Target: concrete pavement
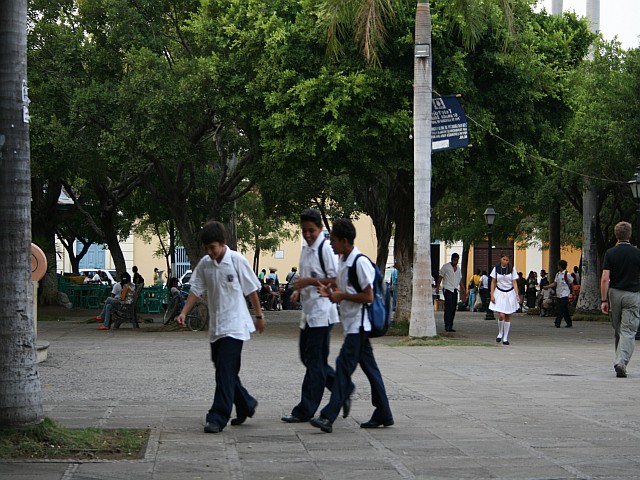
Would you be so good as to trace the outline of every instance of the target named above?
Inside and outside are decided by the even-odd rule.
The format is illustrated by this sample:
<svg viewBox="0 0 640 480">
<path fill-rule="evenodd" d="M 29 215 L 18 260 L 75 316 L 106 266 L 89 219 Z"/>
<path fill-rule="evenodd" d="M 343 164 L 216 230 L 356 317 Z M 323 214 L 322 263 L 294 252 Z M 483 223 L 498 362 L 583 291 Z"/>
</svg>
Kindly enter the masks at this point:
<svg viewBox="0 0 640 480">
<path fill-rule="evenodd" d="M 495 345 L 496 323 L 484 320 L 484 314 L 457 313 L 455 324 L 457 338 L 482 342 L 484 346 L 426 347 L 394 347 L 392 338 L 375 339 L 374 351 L 384 377 L 396 423 L 393 427 L 365 431 L 358 424 L 369 419 L 371 408 L 368 383 L 359 369 L 354 377 L 357 387 L 350 418 L 335 420 L 333 434 L 325 434 L 307 424 L 283 424 L 279 419 L 297 403 L 304 370 L 297 355 L 298 312 L 268 312 L 268 331 L 245 344 L 241 379 L 260 403 L 255 417 L 239 427 L 228 426 L 221 434 L 203 434 L 204 418 L 213 394 L 213 373 L 205 332 L 153 332 L 149 323 L 136 332 L 126 324 L 119 331 L 96 332 L 97 324 L 83 323 L 93 311 L 66 313 L 64 322 L 54 320 L 56 314 L 43 309 L 39 314 L 51 320 L 38 323 L 39 338 L 50 342 L 48 361 L 39 365 L 46 415 L 68 426 L 134 427 L 151 429 L 151 438 L 143 458 L 124 461 L 0 461 L 0 480 L 83 479 L 319 479 L 510 479 L 595 479 L 640 478 L 640 351 L 633 359 L 626 379 L 616 379 L 613 367 L 613 333 L 609 323 L 575 322 L 573 329 L 553 328 L 553 319 L 515 314 L 509 346 Z M 334 360 L 341 342 L 341 328 L 335 329 L 331 356 Z M 438 331 L 443 331 L 441 312 L 436 312 Z"/>
</svg>

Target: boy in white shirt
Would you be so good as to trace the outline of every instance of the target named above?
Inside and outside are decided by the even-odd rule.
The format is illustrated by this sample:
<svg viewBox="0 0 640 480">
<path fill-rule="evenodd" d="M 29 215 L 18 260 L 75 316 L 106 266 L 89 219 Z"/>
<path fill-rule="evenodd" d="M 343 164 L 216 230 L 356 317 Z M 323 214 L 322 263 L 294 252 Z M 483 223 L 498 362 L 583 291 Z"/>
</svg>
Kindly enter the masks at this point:
<svg viewBox="0 0 640 480">
<path fill-rule="evenodd" d="M 355 265 L 358 282 L 361 290 L 358 294 L 356 290 L 349 282 L 348 273 L 359 251 L 354 245 L 356 232 L 352 222 L 346 219 L 338 219 L 333 224 L 330 238 L 333 250 L 340 257 L 337 276 L 335 284 L 319 286 L 321 294 L 330 298 L 333 303 L 339 303 L 341 319 L 345 333 L 345 339 L 336 362 L 336 375 L 329 403 L 322 410 L 320 416 L 311 420 L 311 425 L 327 433 L 332 433 L 332 425 L 349 393 L 352 373 L 359 364 L 370 382 L 372 403 L 375 408 L 370 420 L 361 424 L 361 428 L 376 428 L 380 426 L 392 426 L 394 422 L 382 377 L 374 357 L 368 334 L 372 329 L 364 304 L 373 302 L 373 290 L 372 283 L 375 277 L 375 271 L 370 261 L 365 258 L 359 259 Z"/>
<path fill-rule="evenodd" d="M 317 284 L 335 284 L 336 270 L 335 256 L 328 241 L 322 236 L 322 217 L 316 209 L 306 209 L 301 214 L 300 218 L 303 238 L 307 244 L 303 246 L 299 263 L 300 267 L 299 276 L 293 286 L 292 300 L 295 304 L 300 296 L 303 308 L 303 317 L 300 324 L 300 337 L 299 342 L 300 358 L 306 369 L 302 385 L 301 400 L 293 409 L 291 414 L 281 417 L 282 422 L 293 423 L 307 422 L 312 419 L 322 399 L 325 387 L 331 390 L 335 379 L 335 372 L 328 362 L 329 347 L 332 325 L 339 322 L 336 308 L 329 298 L 320 296 Z M 350 395 L 354 388 L 352 384 L 343 406 L 343 417 L 348 417 L 351 404 Z"/>
<path fill-rule="evenodd" d="M 207 253 L 198 263 L 190 280 L 191 286 L 190 292 L 184 307 L 177 319 L 179 325 L 184 326 L 187 314 L 199 299 L 206 294 L 209 313 L 209 331 L 212 359 L 216 371 L 215 375 L 216 385 L 213 403 L 207 415 L 204 429 L 205 433 L 220 433 L 229 421 L 233 405 L 236 407 L 236 418 L 230 421 L 232 425 L 241 425 L 247 418 L 254 415 L 257 403 L 241 383 L 239 375 L 243 342 L 250 339 L 250 334 L 257 329 L 260 334 L 264 331 L 266 324 L 262 314 L 258 292 L 260 284 L 246 259 L 238 253 L 229 249 L 226 245 L 226 230 L 220 222 L 209 222 L 202 227 L 201 240 Z M 244 297 L 249 298 L 256 313 L 255 328 Z"/>
</svg>

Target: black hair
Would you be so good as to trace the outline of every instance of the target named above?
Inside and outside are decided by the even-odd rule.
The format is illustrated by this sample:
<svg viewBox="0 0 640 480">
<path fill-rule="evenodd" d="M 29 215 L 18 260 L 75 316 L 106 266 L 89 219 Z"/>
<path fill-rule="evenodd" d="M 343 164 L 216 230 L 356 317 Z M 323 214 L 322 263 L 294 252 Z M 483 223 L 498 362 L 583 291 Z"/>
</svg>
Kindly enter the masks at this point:
<svg viewBox="0 0 640 480">
<path fill-rule="evenodd" d="M 558 262 L 558 266 L 562 269 L 560 270 L 566 270 L 567 266 L 567 264 L 566 260 L 561 260 Z"/>
<path fill-rule="evenodd" d="M 217 221 L 210 221 L 205 224 L 202 228 L 200 235 L 201 244 L 206 245 L 210 244 L 214 242 L 225 243 L 226 241 L 226 232 L 225 228 L 223 224 Z"/>
<path fill-rule="evenodd" d="M 135 273 L 137 273 L 138 269 L 138 267 L 134 265 L 132 268 L 132 271 Z"/>
<path fill-rule="evenodd" d="M 129 283 L 131 282 L 131 277 L 129 273 L 127 272 L 123 272 L 120 280 L 122 284 Z"/>
<path fill-rule="evenodd" d="M 455 259 L 453 258 L 458 258 L 459 260 L 460 256 L 459 254 L 454 252 L 451 256 L 451 260 Z"/>
<path fill-rule="evenodd" d="M 357 233 L 353 224 L 350 220 L 345 218 L 341 218 L 334 221 L 332 225 L 331 234 L 339 239 L 346 239 L 352 246 Z"/>
<path fill-rule="evenodd" d="M 178 285 L 178 278 L 176 277 L 171 277 L 168 282 L 167 287 L 169 289 L 173 287 L 173 286 L 177 287 Z"/>
<path fill-rule="evenodd" d="M 322 228 L 322 218 L 320 213 L 318 210 L 311 208 L 306 208 L 300 215 L 300 223 L 308 222 L 312 222 L 318 227 Z"/>
</svg>

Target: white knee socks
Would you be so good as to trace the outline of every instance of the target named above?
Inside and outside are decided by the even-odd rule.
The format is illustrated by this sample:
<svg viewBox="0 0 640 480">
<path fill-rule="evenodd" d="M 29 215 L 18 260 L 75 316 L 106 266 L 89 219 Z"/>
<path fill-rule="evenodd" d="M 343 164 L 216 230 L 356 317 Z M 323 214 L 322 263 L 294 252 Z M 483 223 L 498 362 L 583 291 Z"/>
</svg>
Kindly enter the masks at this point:
<svg viewBox="0 0 640 480">
<path fill-rule="evenodd" d="M 504 320 L 500 320 L 500 319 L 498 320 L 499 330 L 497 338 L 503 338 L 504 324 L 505 324 Z"/>
<path fill-rule="evenodd" d="M 509 341 L 508 340 L 508 336 L 510 328 L 510 322 L 506 322 L 505 320 L 503 330 L 503 337 L 502 335 L 503 342 Z"/>
</svg>

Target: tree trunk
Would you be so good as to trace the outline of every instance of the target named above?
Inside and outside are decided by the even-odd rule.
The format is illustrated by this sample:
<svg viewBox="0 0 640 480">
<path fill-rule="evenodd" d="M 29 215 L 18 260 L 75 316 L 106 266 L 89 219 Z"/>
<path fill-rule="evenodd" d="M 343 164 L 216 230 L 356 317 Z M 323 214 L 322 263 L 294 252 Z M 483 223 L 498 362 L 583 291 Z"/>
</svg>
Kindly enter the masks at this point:
<svg viewBox="0 0 640 480">
<path fill-rule="evenodd" d="M 578 300 L 577 307 L 577 311 L 588 312 L 599 311 L 600 305 L 600 284 L 598 276 L 597 221 L 597 192 L 590 183 L 589 183 L 583 195 L 583 227 L 582 266 L 581 288 Z"/>
<path fill-rule="evenodd" d="M 437 336 L 432 298 L 430 246 L 431 192 L 431 131 L 432 99 L 431 46 L 431 20 L 429 3 L 418 2 L 416 14 L 415 45 L 428 45 L 428 52 L 426 57 L 414 57 L 414 243 L 411 316 L 409 335 L 413 337 L 432 337 Z"/>
<path fill-rule="evenodd" d="M 560 259 L 560 204 L 555 198 L 551 203 L 549 215 L 549 260 L 548 271 L 550 282 L 552 282 L 557 272 L 557 266 Z"/>
<path fill-rule="evenodd" d="M 107 211 L 103 210 L 100 215 L 101 227 L 104 234 L 104 240 L 108 247 L 116 269 L 118 281 L 127 268 L 126 264 L 116 229 L 115 228 L 114 217 L 115 210 L 111 210 Z"/>
<path fill-rule="evenodd" d="M 398 271 L 398 294 L 395 314 L 394 318 L 396 322 L 409 322 L 411 318 L 413 261 L 413 192 L 409 172 L 399 172 L 399 180 L 401 185 L 407 185 L 411 190 L 407 191 L 403 188 L 398 189 L 394 211 L 395 230 L 394 245 L 394 258 Z"/>
<path fill-rule="evenodd" d="M 39 422 L 43 417 L 40 380 L 38 376 L 36 342 L 33 313 L 33 298 L 31 276 L 30 146 L 29 141 L 26 63 L 26 34 L 27 0 L 0 0 L 0 226 L 0 291 L 11 293 L 5 295 L 0 313 L 0 426 L 19 426 Z"/>
</svg>

